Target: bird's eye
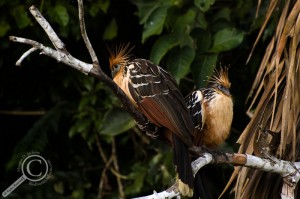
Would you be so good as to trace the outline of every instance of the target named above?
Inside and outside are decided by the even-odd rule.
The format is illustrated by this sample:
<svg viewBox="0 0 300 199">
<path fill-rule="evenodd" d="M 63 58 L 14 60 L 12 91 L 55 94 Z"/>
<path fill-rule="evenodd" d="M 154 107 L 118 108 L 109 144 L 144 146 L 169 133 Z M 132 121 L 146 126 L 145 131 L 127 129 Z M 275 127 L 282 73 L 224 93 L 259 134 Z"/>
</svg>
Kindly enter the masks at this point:
<svg viewBox="0 0 300 199">
<path fill-rule="evenodd" d="M 217 85 L 217 89 L 224 93 L 224 94 L 229 95 L 230 95 L 230 92 L 228 88 L 222 85 L 218 84 Z"/>
<path fill-rule="evenodd" d="M 114 70 L 119 70 L 120 68 L 120 64 L 117 64 L 113 66 L 114 68 Z"/>
<path fill-rule="evenodd" d="M 222 85 L 218 84 L 217 87 L 219 90 L 223 91 L 224 89 L 224 87 Z"/>
</svg>

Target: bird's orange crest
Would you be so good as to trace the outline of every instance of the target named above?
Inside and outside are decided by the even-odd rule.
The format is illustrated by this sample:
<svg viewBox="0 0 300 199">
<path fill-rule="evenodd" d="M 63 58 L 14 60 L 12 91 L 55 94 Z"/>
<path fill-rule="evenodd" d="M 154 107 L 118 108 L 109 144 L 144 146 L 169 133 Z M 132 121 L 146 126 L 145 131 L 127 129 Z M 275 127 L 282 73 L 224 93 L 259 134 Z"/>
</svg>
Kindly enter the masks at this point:
<svg viewBox="0 0 300 199">
<path fill-rule="evenodd" d="M 209 82 L 214 83 L 220 84 L 221 85 L 227 88 L 230 88 L 231 84 L 228 77 L 228 67 L 221 67 L 220 70 L 215 70 L 215 74 L 209 81 Z"/>
<path fill-rule="evenodd" d="M 110 48 L 108 49 L 110 53 L 109 64 L 110 62 L 110 68 L 111 70 L 113 66 L 119 64 L 124 64 L 129 61 L 130 57 L 130 52 L 134 47 L 135 46 L 130 47 L 130 43 L 125 44 L 127 45 L 123 44 L 122 44 L 111 49 Z"/>
</svg>

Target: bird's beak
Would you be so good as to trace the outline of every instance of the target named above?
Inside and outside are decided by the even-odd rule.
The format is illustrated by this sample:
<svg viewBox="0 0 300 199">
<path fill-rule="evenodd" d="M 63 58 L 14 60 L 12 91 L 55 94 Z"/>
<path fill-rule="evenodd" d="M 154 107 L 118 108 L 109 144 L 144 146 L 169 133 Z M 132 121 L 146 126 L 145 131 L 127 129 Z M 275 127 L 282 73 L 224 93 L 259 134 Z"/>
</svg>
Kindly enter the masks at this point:
<svg viewBox="0 0 300 199">
<path fill-rule="evenodd" d="M 116 70 L 112 69 L 111 74 L 112 78 L 114 78 L 116 74 Z"/>
<path fill-rule="evenodd" d="M 228 96 L 231 96 L 230 91 L 228 88 L 223 87 L 222 90 L 223 93 Z"/>
</svg>

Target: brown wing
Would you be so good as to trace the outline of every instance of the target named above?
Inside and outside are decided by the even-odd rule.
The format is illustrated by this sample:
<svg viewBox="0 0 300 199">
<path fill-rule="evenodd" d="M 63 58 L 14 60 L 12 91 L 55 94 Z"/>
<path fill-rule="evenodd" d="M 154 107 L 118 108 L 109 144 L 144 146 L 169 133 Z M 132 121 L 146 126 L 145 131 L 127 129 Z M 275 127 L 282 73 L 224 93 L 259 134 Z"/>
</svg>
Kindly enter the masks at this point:
<svg viewBox="0 0 300 199">
<path fill-rule="evenodd" d="M 158 126 L 162 126 L 167 128 L 172 132 L 171 136 L 172 140 L 174 154 L 173 158 L 173 162 L 176 167 L 176 171 L 178 175 L 178 187 L 180 192 L 184 195 L 191 197 L 193 194 L 194 179 L 191 167 L 191 159 L 189 154 L 188 147 L 191 147 L 193 143 L 191 137 L 193 133 L 194 127 L 185 104 L 184 99 L 178 89 L 175 81 L 168 73 L 158 66 L 147 60 L 141 59 L 136 59 L 128 63 L 127 69 L 130 74 L 130 82 L 128 85 L 130 93 L 134 100 L 137 102 L 138 108 L 151 122 Z"/>
<path fill-rule="evenodd" d="M 176 82 L 173 77 L 160 67 L 147 60 L 141 59 L 136 59 L 129 63 L 130 67 L 131 84 L 129 86 L 130 92 L 137 103 L 140 110 L 150 121 L 158 126 L 163 126 L 171 130 L 189 146 L 191 146 L 191 137 L 194 131 L 193 123 L 192 122 L 183 97 L 178 89 Z"/>
</svg>

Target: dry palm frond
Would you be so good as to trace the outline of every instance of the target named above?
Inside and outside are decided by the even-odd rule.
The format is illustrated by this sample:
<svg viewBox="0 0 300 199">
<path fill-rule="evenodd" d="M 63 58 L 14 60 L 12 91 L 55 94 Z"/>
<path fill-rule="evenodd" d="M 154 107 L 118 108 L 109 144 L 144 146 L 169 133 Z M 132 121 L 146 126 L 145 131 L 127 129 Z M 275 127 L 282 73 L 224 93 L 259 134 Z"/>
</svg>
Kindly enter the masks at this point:
<svg viewBox="0 0 300 199">
<path fill-rule="evenodd" d="M 240 145 L 239 153 L 246 153 L 260 155 L 261 151 L 260 145 L 262 141 L 260 128 L 269 130 L 274 132 L 279 136 L 278 145 L 274 150 L 274 155 L 282 159 L 293 161 L 300 159 L 300 95 L 300 4 L 300 0 L 292 1 L 287 0 L 282 5 L 284 6 L 281 12 L 276 31 L 267 48 L 251 90 L 250 95 L 253 100 L 247 112 L 254 111 L 253 117 L 243 132 L 238 141 Z M 282 178 L 274 174 L 246 168 L 237 168 L 231 179 L 238 178 L 234 189 L 236 198 L 279 198 L 282 184 Z M 280 6 L 278 0 L 270 0 L 270 5 L 263 25 L 254 46 L 256 45 L 267 23 L 276 7 Z"/>
</svg>

